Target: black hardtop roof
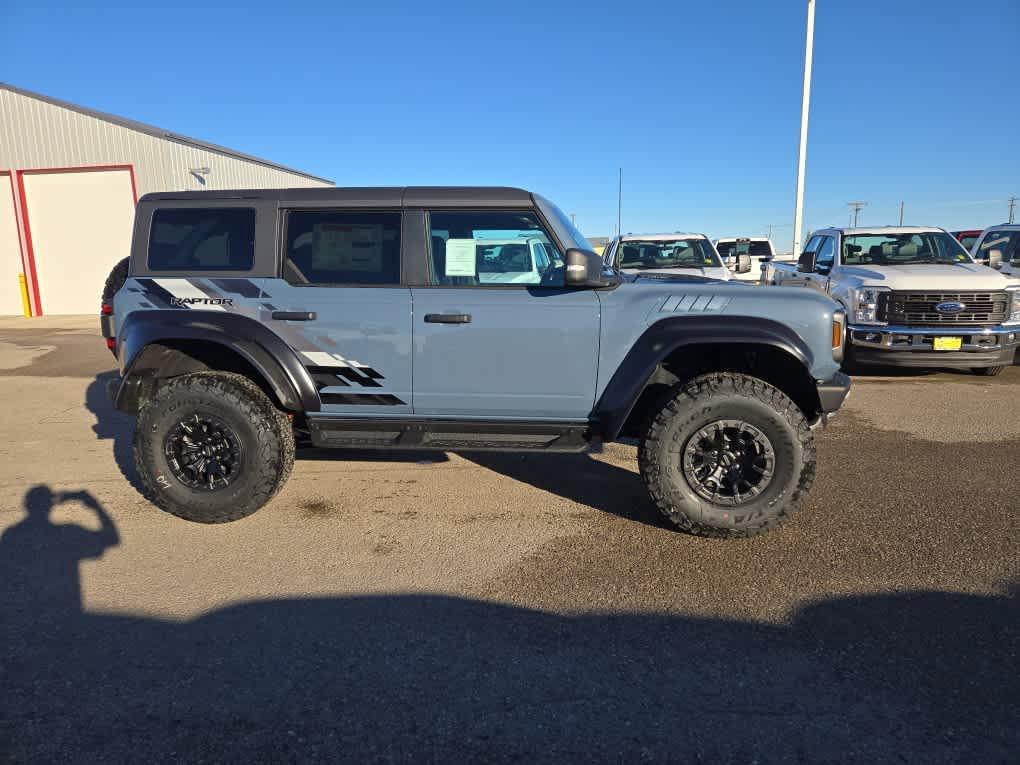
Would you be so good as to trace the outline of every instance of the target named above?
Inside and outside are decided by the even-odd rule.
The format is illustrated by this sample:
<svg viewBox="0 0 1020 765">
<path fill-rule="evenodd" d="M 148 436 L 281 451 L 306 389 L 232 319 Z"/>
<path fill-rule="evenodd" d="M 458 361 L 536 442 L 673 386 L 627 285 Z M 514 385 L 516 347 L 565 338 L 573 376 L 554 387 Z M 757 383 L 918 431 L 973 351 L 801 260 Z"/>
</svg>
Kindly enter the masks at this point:
<svg viewBox="0 0 1020 765">
<path fill-rule="evenodd" d="M 510 187 L 352 187 L 233 190 L 164 192 L 148 193 L 139 202 L 245 200 L 259 200 L 274 201 L 285 205 L 316 204 L 335 204 L 353 206 L 410 207 L 451 206 L 530 206 L 533 202 L 532 194 L 526 190 Z"/>
</svg>

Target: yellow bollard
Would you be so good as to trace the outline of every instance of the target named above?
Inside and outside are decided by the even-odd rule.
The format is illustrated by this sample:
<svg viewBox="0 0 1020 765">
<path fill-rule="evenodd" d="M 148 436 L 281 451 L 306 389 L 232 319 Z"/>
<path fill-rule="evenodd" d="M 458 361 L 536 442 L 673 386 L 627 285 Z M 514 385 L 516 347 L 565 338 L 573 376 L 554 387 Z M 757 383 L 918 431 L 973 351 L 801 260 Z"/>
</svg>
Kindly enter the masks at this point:
<svg viewBox="0 0 1020 765">
<path fill-rule="evenodd" d="M 32 316 L 30 300 L 27 285 L 27 280 L 24 273 L 20 273 L 18 276 L 24 316 L 28 318 Z"/>
</svg>

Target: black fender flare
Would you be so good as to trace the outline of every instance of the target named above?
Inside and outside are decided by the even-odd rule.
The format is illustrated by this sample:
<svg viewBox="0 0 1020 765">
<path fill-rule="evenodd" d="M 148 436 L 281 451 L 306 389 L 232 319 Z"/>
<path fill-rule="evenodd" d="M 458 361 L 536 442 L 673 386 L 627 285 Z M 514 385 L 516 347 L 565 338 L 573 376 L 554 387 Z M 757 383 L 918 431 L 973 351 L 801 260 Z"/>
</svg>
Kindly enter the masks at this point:
<svg viewBox="0 0 1020 765">
<path fill-rule="evenodd" d="M 195 310 L 141 310 L 129 313 L 119 333 L 117 354 L 121 367 L 121 381 L 113 396 L 116 407 L 130 412 L 132 391 L 137 391 L 138 380 L 157 371 L 140 366 L 146 348 L 158 343 L 186 340 L 200 341 L 217 345 L 236 353 L 248 362 L 264 379 L 285 409 L 295 412 L 320 411 L 320 399 L 316 388 L 298 354 L 279 336 L 252 318 L 235 313 Z"/>
<path fill-rule="evenodd" d="M 679 316 L 661 319 L 648 327 L 632 346 L 614 373 L 598 401 L 593 412 L 598 430 L 605 440 L 613 440 L 618 436 L 637 401 L 658 366 L 668 355 L 685 346 L 746 344 L 771 346 L 787 353 L 810 370 L 813 364 L 813 354 L 804 339 L 788 326 L 773 320 L 756 317 L 733 315 Z"/>
</svg>

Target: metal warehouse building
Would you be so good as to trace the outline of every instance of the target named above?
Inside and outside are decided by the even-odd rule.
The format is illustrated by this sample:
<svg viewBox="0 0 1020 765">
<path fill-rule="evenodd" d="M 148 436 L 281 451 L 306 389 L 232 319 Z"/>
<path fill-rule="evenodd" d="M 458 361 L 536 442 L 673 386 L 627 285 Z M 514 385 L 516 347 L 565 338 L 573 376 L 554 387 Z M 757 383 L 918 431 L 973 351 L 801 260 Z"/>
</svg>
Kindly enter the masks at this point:
<svg viewBox="0 0 1020 765">
<path fill-rule="evenodd" d="M 32 315 L 97 312 L 103 284 L 113 265 L 129 253 L 134 206 L 138 196 L 152 191 L 331 186 L 331 181 L 152 126 L 92 110 L 0 83 L 0 315 L 22 314 L 26 293 Z"/>
</svg>

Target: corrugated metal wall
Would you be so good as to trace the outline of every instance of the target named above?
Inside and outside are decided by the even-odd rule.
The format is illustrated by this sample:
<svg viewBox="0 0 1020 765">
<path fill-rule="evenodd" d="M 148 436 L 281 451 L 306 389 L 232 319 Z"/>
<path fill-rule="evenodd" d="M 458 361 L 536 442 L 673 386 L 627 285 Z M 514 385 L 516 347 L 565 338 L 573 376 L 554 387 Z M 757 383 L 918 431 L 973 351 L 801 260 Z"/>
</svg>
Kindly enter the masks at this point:
<svg viewBox="0 0 1020 765">
<path fill-rule="evenodd" d="M 81 113 L 0 88 L 0 169 L 22 169 L 118 164 L 134 165 L 138 195 L 158 191 L 330 186 L 331 184 L 263 165 L 146 134 Z M 207 166 L 210 170 L 203 183 L 188 170 Z"/>
</svg>

